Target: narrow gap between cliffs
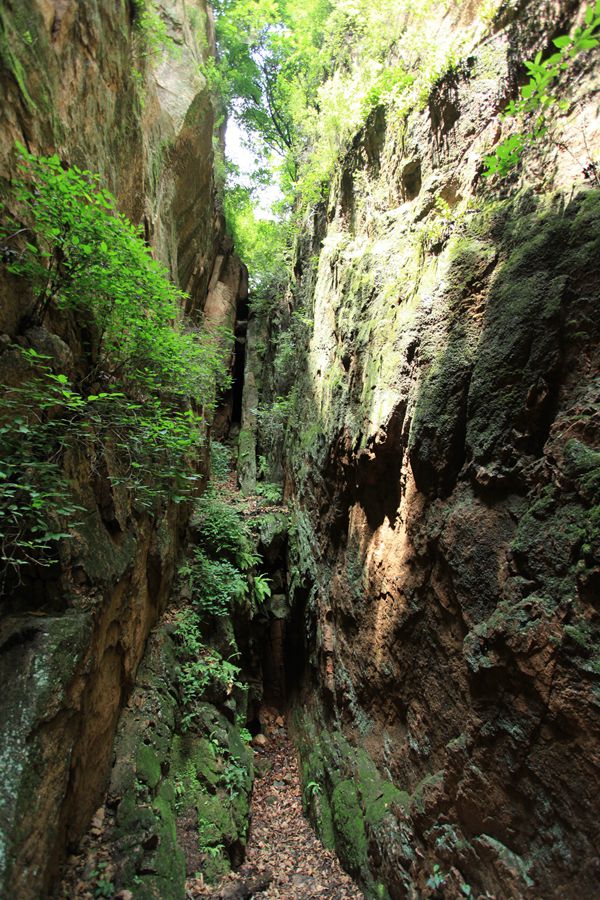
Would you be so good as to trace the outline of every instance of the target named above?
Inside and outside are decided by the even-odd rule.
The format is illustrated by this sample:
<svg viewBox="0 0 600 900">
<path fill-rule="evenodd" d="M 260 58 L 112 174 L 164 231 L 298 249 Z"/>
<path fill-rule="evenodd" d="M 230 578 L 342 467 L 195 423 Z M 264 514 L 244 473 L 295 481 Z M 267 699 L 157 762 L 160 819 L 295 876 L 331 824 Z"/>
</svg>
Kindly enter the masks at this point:
<svg viewBox="0 0 600 900">
<path fill-rule="evenodd" d="M 243 663 L 252 679 L 257 673 L 260 683 L 256 701 L 248 705 L 246 727 L 252 736 L 255 773 L 250 816 L 250 831 L 243 861 L 217 885 L 207 883 L 202 876 L 189 878 L 186 885 L 188 897 L 237 898 L 253 897 L 280 898 L 287 900 L 357 900 L 364 895 L 343 870 L 334 852 L 324 847 L 304 813 L 304 792 L 300 776 L 298 753 L 288 728 L 306 676 L 307 650 L 305 639 L 305 616 L 308 591 L 297 590 L 292 607 L 288 590 L 288 532 L 274 535 L 252 523 L 260 518 L 261 504 L 255 505 L 251 493 L 247 491 L 249 527 L 255 528 L 260 571 L 270 584 L 270 597 L 252 620 L 250 635 L 238 636 Z M 234 449 L 243 424 L 245 374 L 248 365 L 247 344 L 249 309 L 247 300 L 238 304 L 236 323 L 232 389 L 227 401 L 231 408 L 219 419 L 231 423 L 222 438 Z M 235 469 L 230 482 L 239 492 L 239 477 Z"/>
<path fill-rule="evenodd" d="M 321 843 L 304 812 L 319 805 L 294 742 L 294 724 L 307 690 L 306 607 L 310 591 L 296 585 L 290 592 L 290 512 L 275 484 L 255 479 L 240 489 L 241 434 L 248 427 L 245 385 L 253 361 L 248 351 L 248 300 L 238 301 L 231 387 L 223 396 L 211 430 L 211 480 L 195 503 L 188 527 L 186 545 L 168 609 L 150 636 L 132 693 L 119 721 L 107 793 L 82 844 L 73 848 L 58 894 L 62 899 L 108 897 L 130 900 L 150 896 L 168 900 L 259 897 L 298 900 L 352 900 L 363 896 L 334 854 Z"/>
</svg>

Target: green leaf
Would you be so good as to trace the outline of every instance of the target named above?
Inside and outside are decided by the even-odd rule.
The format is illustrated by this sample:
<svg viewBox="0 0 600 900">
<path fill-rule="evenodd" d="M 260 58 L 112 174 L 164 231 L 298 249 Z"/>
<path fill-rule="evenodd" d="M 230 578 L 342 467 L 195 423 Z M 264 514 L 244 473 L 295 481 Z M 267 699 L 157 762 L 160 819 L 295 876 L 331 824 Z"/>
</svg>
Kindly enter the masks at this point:
<svg viewBox="0 0 600 900">
<path fill-rule="evenodd" d="M 564 35 L 557 38 L 553 39 L 553 44 L 559 49 L 563 49 L 571 44 L 572 38 L 568 35 Z"/>
</svg>

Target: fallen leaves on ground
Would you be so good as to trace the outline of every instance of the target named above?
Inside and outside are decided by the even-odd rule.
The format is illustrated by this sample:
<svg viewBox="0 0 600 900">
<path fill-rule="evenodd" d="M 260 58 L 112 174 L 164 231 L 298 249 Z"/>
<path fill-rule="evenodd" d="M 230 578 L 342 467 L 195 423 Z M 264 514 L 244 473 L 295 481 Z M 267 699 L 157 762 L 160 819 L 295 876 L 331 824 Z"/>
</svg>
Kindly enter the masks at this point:
<svg viewBox="0 0 600 900">
<path fill-rule="evenodd" d="M 201 879 L 190 879 L 187 884 L 187 897 L 192 898 L 211 898 L 217 900 L 242 900 L 251 897 L 270 898 L 276 900 L 363 900 L 364 896 L 343 869 L 334 853 L 324 848 L 303 813 L 300 783 L 295 751 L 282 724 L 272 730 L 266 745 L 256 747 L 256 776 L 252 805 L 252 821 L 245 863 L 241 868 L 228 876 L 217 886 L 205 886 Z"/>
</svg>

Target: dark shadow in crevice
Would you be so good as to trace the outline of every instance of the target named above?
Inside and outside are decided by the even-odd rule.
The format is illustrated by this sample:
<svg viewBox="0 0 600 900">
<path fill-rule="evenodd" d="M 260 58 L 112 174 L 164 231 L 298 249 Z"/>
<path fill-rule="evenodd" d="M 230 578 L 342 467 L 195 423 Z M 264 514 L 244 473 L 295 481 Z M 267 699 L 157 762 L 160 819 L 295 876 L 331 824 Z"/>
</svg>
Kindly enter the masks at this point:
<svg viewBox="0 0 600 900">
<path fill-rule="evenodd" d="M 307 682 L 308 656 L 308 650 L 306 642 L 306 608 L 309 592 L 305 587 L 296 591 L 294 603 L 286 623 L 284 642 L 284 668 L 286 693 L 285 697 L 287 705 L 293 706 L 295 698 Z"/>
<path fill-rule="evenodd" d="M 231 419 L 231 425 L 240 426 L 242 417 L 244 383 L 246 359 L 246 341 L 249 312 L 249 296 L 242 296 L 238 301 L 236 310 L 235 339 L 234 354 L 232 368 Z"/>
</svg>

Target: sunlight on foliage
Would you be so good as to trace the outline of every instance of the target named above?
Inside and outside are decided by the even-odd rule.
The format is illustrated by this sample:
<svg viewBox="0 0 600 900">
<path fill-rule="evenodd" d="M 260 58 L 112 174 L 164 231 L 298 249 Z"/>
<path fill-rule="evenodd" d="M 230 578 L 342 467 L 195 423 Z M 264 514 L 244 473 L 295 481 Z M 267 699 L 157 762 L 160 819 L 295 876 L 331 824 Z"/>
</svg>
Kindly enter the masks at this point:
<svg viewBox="0 0 600 900">
<path fill-rule="evenodd" d="M 80 315 L 90 312 L 97 330 L 99 363 L 106 372 L 181 395 L 207 396 L 215 374 L 221 367 L 221 359 L 210 337 L 183 323 L 181 308 L 185 294 L 173 285 L 164 266 L 152 258 L 139 230 L 116 210 L 115 201 L 108 191 L 100 189 L 99 176 L 75 167 L 64 169 L 58 156 L 36 158 L 19 144 L 21 177 L 14 183 L 15 199 L 20 204 L 20 222 L 2 230 L 5 240 L 24 232 L 32 238 L 9 258 L 8 270 L 13 274 L 25 277 L 32 285 L 37 297 L 36 316 L 42 322 L 50 306 L 74 310 Z"/>
<path fill-rule="evenodd" d="M 459 47 L 442 21 L 450 2 L 381 0 L 357 3 L 352 0 L 312 0 L 302 3 L 297 0 L 221 0 L 216 5 L 220 63 L 213 66 L 213 84 L 221 91 L 234 116 L 255 142 L 267 162 L 273 153 L 284 159 L 281 178 L 291 204 L 299 193 L 305 206 L 316 202 L 341 152 L 376 104 L 396 104 L 402 112 L 423 101 L 434 83 L 457 62 Z"/>
<path fill-rule="evenodd" d="M 595 4 L 588 7 L 585 14 L 585 23 L 569 35 L 562 35 L 552 40 L 555 50 L 546 60 L 540 50 L 534 60 L 524 62 L 530 80 L 520 88 L 520 98 L 510 101 L 502 118 L 512 118 L 527 125 L 527 129 L 511 135 L 497 146 L 494 153 L 485 157 L 486 168 L 484 175 L 488 177 L 496 175 L 504 177 L 518 165 L 527 147 L 547 134 L 549 125 L 549 115 L 555 108 L 563 112 L 569 107 L 565 101 L 560 101 L 553 92 L 557 87 L 560 76 L 570 68 L 574 59 L 582 52 L 594 49 L 600 44 L 600 0 L 596 0 Z"/>
<path fill-rule="evenodd" d="M 75 167 L 65 169 L 57 156 L 36 158 L 20 145 L 20 175 L 13 184 L 18 219 L 5 221 L 0 232 L 8 272 L 27 281 L 36 299 L 31 321 L 40 325 L 53 309 L 74 313 L 90 332 L 89 373 L 79 379 L 54 370 L 51 360 L 31 350 L 21 351 L 29 373 L 21 386 L 5 386 L 0 401 L 0 423 L 4 450 L 0 486 L 0 534 L 2 563 L 15 567 L 31 561 L 46 563 L 54 559 L 57 540 L 67 537 L 81 508 L 75 503 L 62 472 L 65 457 L 83 457 L 101 469 L 111 460 L 108 476 L 112 488 L 126 488 L 139 509 L 151 509 L 157 500 L 168 497 L 178 503 L 192 495 L 197 487 L 197 454 L 205 433 L 205 415 L 215 406 L 217 386 L 229 384 L 226 368 L 232 337 L 184 324 L 181 311 L 185 295 L 170 282 L 166 269 L 154 260 L 138 229 L 116 210 L 114 198 L 100 186 L 99 177 Z"/>
<path fill-rule="evenodd" d="M 236 251 L 244 261 L 249 270 L 252 290 L 252 305 L 255 310 L 263 306 L 269 307 L 277 293 L 283 290 L 287 274 L 287 256 L 290 241 L 285 224 L 278 220 L 257 217 L 251 189 L 237 185 L 226 191 L 224 201 L 226 218 L 228 229 L 234 240 Z"/>
<path fill-rule="evenodd" d="M 135 12 L 134 24 L 137 32 L 141 39 L 140 51 L 142 56 L 154 57 L 164 51 L 174 54 L 179 50 L 176 43 L 169 35 L 167 26 L 154 0 L 133 0 L 133 5 Z"/>
</svg>

